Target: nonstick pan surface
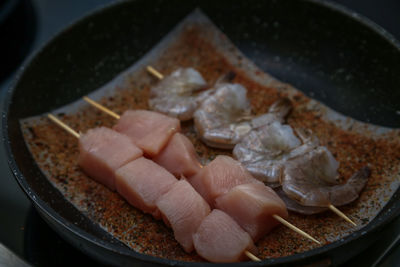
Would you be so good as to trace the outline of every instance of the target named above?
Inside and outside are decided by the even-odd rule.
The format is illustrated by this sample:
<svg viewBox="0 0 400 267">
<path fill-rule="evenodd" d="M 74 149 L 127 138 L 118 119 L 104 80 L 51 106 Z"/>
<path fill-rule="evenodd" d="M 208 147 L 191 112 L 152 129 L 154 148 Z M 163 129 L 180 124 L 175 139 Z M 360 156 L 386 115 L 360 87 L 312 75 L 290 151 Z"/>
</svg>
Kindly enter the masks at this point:
<svg viewBox="0 0 400 267">
<path fill-rule="evenodd" d="M 19 119 L 44 113 L 71 102 L 101 86 L 139 59 L 149 50 L 185 16 L 196 7 L 200 7 L 233 42 L 239 49 L 260 67 L 281 80 L 292 84 L 310 96 L 322 102 L 337 111 L 359 120 L 384 126 L 395 127 L 400 126 L 400 44 L 378 26 L 364 18 L 345 9 L 324 1 L 150 1 L 140 1 L 117 2 L 82 19 L 64 30 L 28 60 L 18 74 L 8 94 L 3 121 L 3 132 L 10 166 L 18 182 L 45 220 L 64 238 L 89 255 L 100 261 L 115 265 L 183 265 L 204 266 L 206 263 L 186 263 L 157 258 L 134 252 L 112 237 L 76 210 L 48 181 L 36 165 L 25 145 L 19 125 Z M 336 265 L 343 262 L 360 251 L 375 239 L 378 230 L 399 214 L 399 190 L 370 224 L 344 239 L 311 251 L 282 258 L 265 260 L 262 264 L 269 265 L 291 263 L 302 264 L 320 262 Z M 237 264 L 245 266 L 257 265 L 249 262 Z"/>
</svg>

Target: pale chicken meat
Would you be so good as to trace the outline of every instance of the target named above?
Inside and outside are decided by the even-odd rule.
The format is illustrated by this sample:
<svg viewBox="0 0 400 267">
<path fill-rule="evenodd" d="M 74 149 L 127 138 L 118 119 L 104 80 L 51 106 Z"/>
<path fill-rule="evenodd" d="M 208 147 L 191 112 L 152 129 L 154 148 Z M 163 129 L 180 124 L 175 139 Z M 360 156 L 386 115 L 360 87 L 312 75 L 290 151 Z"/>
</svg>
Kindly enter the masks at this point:
<svg viewBox="0 0 400 267">
<path fill-rule="evenodd" d="M 136 159 L 142 156 L 142 150 L 135 145 L 128 137 L 122 134 L 105 127 L 99 127 L 87 131 L 87 133 L 81 135 L 79 139 L 79 149 L 80 153 L 78 161 L 79 165 L 90 178 L 106 186 L 111 190 L 115 190 L 115 171 L 120 167 L 131 161 Z"/>
<path fill-rule="evenodd" d="M 194 245 L 197 253 L 205 259 L 212 262 L 236 262 L 248 259 L 244 252 L 247 251 L 256 254 L 257 250 L 249 234 L 240 227 L 229 215 L 222 211 L 215 208 L 202 222 L 193 236 Z"/>
<path fill-rule="evenodd" d="M 240 184 L 251 183 L 262 183 L 252 177 L 250 173 L 237 161 L 230 157 L 220 155 L 203 168 L 195 175 L 188 180 L 196 190 L 209 203 L 211 207 L 214 207 L 216 198 L 230 191 L 234 187 Z"/>
<path fill-rule="evenodd" d="M 156 204 L 162 215 L 163 220 L 167 225 L 172 227 L 174 233 L 174 237 L 187 253 L 193 251 L 193 235 L 197 230 L 202 221 L 211 211 L 209 206 L 206 202 L 186 180 L 183 179 L 174 184 L 172 188 L 158 199 Z"/>
<path fill-rule="evenodd" d="M 123 166 L 116 171 L 116 178 L 115 182 L 117 191 L 128 203 L 146 213 L 152 214 L 157 219 L 161 219 L 160 212 L 156 205 L 156 201 L 164 194 L 169 191 L 178 180 L 166 170 L 152 161 L 145 158 L 141 157 Z"/>
<path fill-rule="evenodd" d="M 170 140 L 166 146 L 157 156 L 153 158 L 153 161 L 162 166 L 177 177 L 179 178 L 182 176 L 187 177 L 191 177 L 199 172 L 202 166 L 200 163 L 194 147 L 188 138 L 184 135 L 180 133 L 175 133 Z"/>
<path fill-rule="evenodd" d="M 191 119 L 199 104 L 213 91 L 209 90 L 203 91 L 207 87 L 207 83 L 199 72 L 192 68 L 180 68 L 175 71 L 161 80 L 157 85 L 151 88 L 150 93 L 149 106 L 154 110 L 179 119 L 183 121 Z"/>
<path fill-rule="evenodd" d="M 233 152 L 234 157 L 243 164 L 254 177 L 273 187 L 280 186 L 279 181 L 283 173 L 284 165 L 287 160 L 297 155 L 299 150 L 293 150 L 301 145 L 301 141 L 297 138 L 292 129 L 289 125 L 284 125 L 277 121 L 275 121 L 270 124 L 258 128 L 253 130 L 234 147 Z"/>
<path fill-rule="evenodd" d="M 337 169 L 339 164 L 327 148 L 322 146 L 317 147 L 317 148 L 290 160 L 285 165 L 285 170 L 281 182 L 282 188 L 286 195 L 296 201 L 300 204 L 306 206 L 326 207 L 330 205 L 339 206 L 347 204 L 357 199 L 361 191 L 366 184 L 371 170 L 367 167 L 363 167 L 351 177 L 344 184 L 340 184 L 338 180 L 339 176 Z"/>
<path fill-rule="evenodd" d="M 247 90 L 241 84 L 223 83 L 215 85 L 215 93 L 206 98 L 195 112 L 194 117 L 195 126 L 198 133 L 204 142 L 209 146 L 219 148 L 230 149 L 253 129 L 275 121 L 283 121 L 284 117 L 288 114 L 291 109 L 291 102 L 285 98 L 280 100 L 272 105 L 268 113 L 258 116 L 252 116 L 250 103 L 247 97 Z"/>
<path fill-rule="evenodd" d="M 153 157 L 157 155 L 165 146 L 173 135 L 180 130 L 180 121 L 175 118 L 169 117 L 160 113 L 146 110 L 127 110 L 120 118 L 117 124 L 114 126 L 114 130 L 126 135 L 140 148 L 142 149 L 145 154 Z"/>
<path fill-rule="evenodd" d="M 215 207 L 223 211 L 232 217 L 252 238 L 255 243 L 258 240 L 273 229 L 276 226 L 280 224 L 277 220 L 273 218 L 273 215 L 278 215 L 283 218 L 288 218 L 288 213 L 285 204 L 274 191 L 274 190 L 260 183 L 252 183 L 248 184 L 243 184 L 235 187 L 225 194 L 216 199 L 216 203 Z"/>
</svg>

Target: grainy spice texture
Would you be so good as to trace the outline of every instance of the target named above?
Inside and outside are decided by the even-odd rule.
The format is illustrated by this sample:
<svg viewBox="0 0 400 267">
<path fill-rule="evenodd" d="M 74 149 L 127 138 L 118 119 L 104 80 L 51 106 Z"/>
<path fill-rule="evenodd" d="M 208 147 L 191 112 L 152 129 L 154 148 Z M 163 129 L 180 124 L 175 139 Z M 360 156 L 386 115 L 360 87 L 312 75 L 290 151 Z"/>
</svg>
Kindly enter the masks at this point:
<svg viewBox="0 0 400 267">
<path fill-rule="evenodd" d="M 178 67 L 193 67 L 200 71 L 206 80 L 211 84 L 221 75 L 231 70 L 237 74 L 234 81 L 247 87 L 254 114 L 263 114 L 274 101 L 283 96 L 290 97 L 295 107 L 287 121 L 292 127 L 307 128 L 312 130 L 340 163 L 340 171 L 343 182 L 361 167 L 367 164 L 371 167 L 372 174 L 359 199 L 348 205 L 341 207 L 342 211 L 355 221 L 359 226 L 354 228 L 343 220 L 329 211 L 318 215 L 307 216 L 290 213 L 288 220 L 321 241 L 323 245 L 333 242 L 368 224 L 388 201 L 399 185 L 400 147 L 400 129 L 388 129 L 358 122 L 340 115 L 321 104 L 309 98 L 289 85 L 278 81 L 261 71 L 240 53 L 220 31 L 205 17 L 198 11 L 192 14 L 174 30 L 142 60 L 91 96 L 120 115 L 126 109 L 148 109 L 149 88 L 157 83 L 157 79 L 149 75 L 144 68 L 148 63 L 154 66 L 164 74 L 169 74 Z M 134 250 L 147 254 L 184 261 L 203 261 L 196 253 L 186 254 L 174 239 L 172 231 L 163 224 L 129 205 L 116 193 L 93 181 L 84 174 L 77 165 L 78 151 L 78 140 L 61 129 L 42 116 L 23 120 L 21 125 L 27 145 L 38 165 L 57 189 L 84 214 Z M 303 252 L 318 246 L 280 225 L 257 243 L 260 258 L 280 257 Z M 66 123 L 76 130 L 84 132 L 90 128 L 102 125 L 110 127 L 115 123 L 114 119 L 78 100 L 77 103 L 54 112 Z M 219 154 L 231 155 L 231 151 L 214 149 L 205 146 L 199 139 L 191 121 L 183 123 L 182 131 L 195 145 L 204 165 Z"/>
</svg>

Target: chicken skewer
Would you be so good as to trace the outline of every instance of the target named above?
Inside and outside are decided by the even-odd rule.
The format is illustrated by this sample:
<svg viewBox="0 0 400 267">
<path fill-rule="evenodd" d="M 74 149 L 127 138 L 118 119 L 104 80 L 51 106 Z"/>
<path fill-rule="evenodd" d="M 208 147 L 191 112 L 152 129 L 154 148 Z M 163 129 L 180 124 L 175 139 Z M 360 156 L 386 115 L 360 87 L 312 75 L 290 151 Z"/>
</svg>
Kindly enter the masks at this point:
<svg viewBox="0 0 400 267">
<path fill-rule="evenodd" d="M 57 125 L 68 132 L 70 134 L 76 138 L 79 139 L 81 138 L 81 134 L 80 134 L 74 130 L 66 124 L 53 115 L 52 114 L 48 114 L 48 118 L 52 121 Z M 261 261 L 261 259 L 256 256 L 252 253 L 249 251 L 248 250 L 244 251 L 244 253 L 247 257 L 253 261 Z M 130 164 L 126 164 L 123 168 L 119 169 L 121 170 Z M 158 216 L 155 216 L 155 218 L 160 218 L 159 214 Z M 157 205 L 159 205 L 159 201 L 158 200 Z M 203 199 L 204 204 L 207 205 L 204 201 Z M 117 171 L 117 173 L 120 172 L 122 171 Z M 189 185 L 186 181 L 185 183 L 186 183 Z"/>
<path fill-rule="evenodd" d="M 278 163 L 278 166 L 273 166 L 273 160 L 268 161 L 270 162 L 260 162 L 270 166 L 262 170 L 262 176 L 271 179 L 271 173 L 273 178 L 272 182 L 268 181 L 271 186 L 278 185 L 278 179 L 281 175 L 280 172 L 282 172 L 282 168 Z M 333 205 L 330 203 L 325 206 L 336 214 L 354 226 L 358 225 L 354 222 L 347 216 Z M 147 66 L 147 71 L 156 77 L 160 80 L 164 79 L 164 75 L 151 66 Z M 289 148 L 293 149 L 294 147 L 300 145 L 294 142 L 298 140 L 290 140 L 291 142 Z M 272 123 L 272 127 L 276 124 L 281 124 L 277 121 Z M 240 153 L 236 145 L 234 152 Z M 260 169 L 260 166 L 255 166 L 254 170 Z M 244 140 L 241 142 L 251 142 L 248 140 Z M 264 128 L 271 128 L 267 126 L 269 125 L 265 125 Z M 255 134 L 252 132 L 250 132 L 250 136 Z M 290 126 L 280 126 L 282 127 L 286 127 L 290 128 Z M 252 166 L 245 166 L 249 168 L 252 168 Z M 265 176 L 265 171 L 269 175 Z M 252 174 L 257 176 L 258 175 L 252 172 Z M 291 155 L 291 157 L 295 157 L 295 155 Z M 210 143 L 211 146 L 215 146 L 214 145 Z M 272 155 L 274 153 L 268 152 Z M 280 154 L 277 155 L 281 158 Z M 295 136 L 294 139 L 298 139 Z M 290 134 L 289 132 L 286 136 Z M 205 142 L 208 144 L 210 142 Z M 291 105 L 287 105 L 288 107 Z M 282 113 L 285 114 L 286 112 Z M 281 132 L 278 133 L 281 134 Z"/>
<path fill-rule="evenodd" d="M 322 244 L 321 243 L 310 235 L 305 232 L 297 227 L 290 223 L 280 216 L 276 214 L 275 213 L 272 217 L 274 218 L 283 224 L 287 227 L 306 238 L 309 239 L 318 244 Z M 100 110 L 104 111 L 108 114 L 114 114 L 110 116 L 112 116 L 115 118 L 119 117 L 120 116 L 107 108 L 101 105 L 95 101 L 86 96 L 82 98 L 96 108 L 101 107 Z"/>
</svg>

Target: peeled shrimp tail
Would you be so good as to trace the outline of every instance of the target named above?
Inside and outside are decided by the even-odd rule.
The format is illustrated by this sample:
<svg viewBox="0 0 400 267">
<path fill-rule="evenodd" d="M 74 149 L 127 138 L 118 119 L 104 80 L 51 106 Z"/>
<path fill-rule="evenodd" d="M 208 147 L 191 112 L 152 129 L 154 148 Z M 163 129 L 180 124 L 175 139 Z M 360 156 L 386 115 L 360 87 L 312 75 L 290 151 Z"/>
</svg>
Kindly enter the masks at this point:
<svg viewBox="0 0 400 267">
<path fill-rule="evenodd" d="M 320 185 L 308 186 L 304 184 L 288 183 L 282 182 L 282 190 L 287 194 L 287 196 L 298 202 L 300 205 L 318 207 L 326 207 L 330 204 L 336 206 L 340 206 L 348 204 L 358 198 L 361 191 L 365 186 L 370 174 L 370 169 L 367 167 L 363 167 L 350 178 L 345 184 L 332 185 Z"/>
<path fill-rule="evenodd" d="M 293 107 L 291 102 L 288 98 L 284 97 L 286 98 L 282 98 L 272 104 L 268 111 L 269 113 L 273 113 L 277 116 L 276 117 L 283 121 L 288 115 L 292 109 Z"/>
<path fill-rule="evenodd" d="M 335 206 L 339 206 L 344 205 L 350 203 L 359 197 L 359 194 L 366 184 L 371 173 L 370 167 L 364 166 L 360 170 L 353 174 L 353 176 L 344 184 L 334 186 L 331 192 L 330 191 L 330 196 L 331 204 Z"/>
<path fill-rule="evenodd" d="M 310 215 L 320 213 L 325 211 L 329 209 L 326 207 L 321 207 L 305 206 L 300 204 L 286 195 L 286 194 L 282 189 L 281 187 L 277 187 L 273 189 L 284 202 L 288 210 L 296 212 L 302 214 L 306 215 Z"/>
</svg>

